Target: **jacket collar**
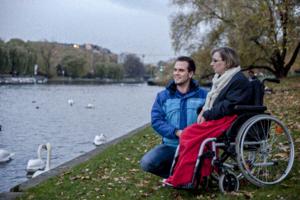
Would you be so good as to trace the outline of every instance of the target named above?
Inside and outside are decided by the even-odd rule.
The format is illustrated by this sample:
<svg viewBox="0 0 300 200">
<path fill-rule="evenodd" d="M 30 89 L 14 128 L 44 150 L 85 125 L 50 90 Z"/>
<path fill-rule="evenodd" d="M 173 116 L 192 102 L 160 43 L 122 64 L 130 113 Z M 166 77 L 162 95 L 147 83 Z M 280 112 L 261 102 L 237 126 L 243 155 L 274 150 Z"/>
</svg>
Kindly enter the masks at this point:
<svg viewBox="0 0 300 200">
<path fill-rule="evenodd" d="M 191 79 L 188 93 L 192 92 L 198 88 L 199 86 L 198 82 L 196 80 L 192 79 Z M 166 89 L 168 90 L 172 93 L 175 93 L 177 89 L 174 80 L 172 80 L 167 84 Z"/>
</svg>

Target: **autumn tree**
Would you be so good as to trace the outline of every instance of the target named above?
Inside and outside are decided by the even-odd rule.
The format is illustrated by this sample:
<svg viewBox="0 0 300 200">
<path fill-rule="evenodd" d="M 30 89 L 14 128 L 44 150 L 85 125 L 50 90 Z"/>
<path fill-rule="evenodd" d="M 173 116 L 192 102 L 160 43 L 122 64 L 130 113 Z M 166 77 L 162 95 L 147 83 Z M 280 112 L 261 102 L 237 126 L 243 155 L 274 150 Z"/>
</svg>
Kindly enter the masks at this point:
<svg viewBox="0 0 300 200">
<path fill-rule="evenodd" d="M 145 74 L 145 70 L 144 65 L 141 61 L 140 58 L 133 54 L 130 54 L 126 56 L 123 66 L 124 66 L 125 73 L 128 77 L 133 78 L 139 78 L 143 76 Z"/>
<path fill-rule="evenodd" d="M 250 1 L 244 0 L 224 0 L 220 1 L 202 0 L 173 0 L 173 3 L 183 9 L 172 17 L 172 35 L 173 45 L 176 51 L 184 49 L 195 53 L 203 56 L 208 54 L 205 49 L 211 49 L 218 46 L 228 45 L 238 50 L 240 55 L 243 67 L 254 68 L 261 68 L 269 71 L 279 78 L 287 76 L 289 71 L 296 60 L 300 49 L 300 1 L 296 0 L 254 0 Z"/>
</svg>

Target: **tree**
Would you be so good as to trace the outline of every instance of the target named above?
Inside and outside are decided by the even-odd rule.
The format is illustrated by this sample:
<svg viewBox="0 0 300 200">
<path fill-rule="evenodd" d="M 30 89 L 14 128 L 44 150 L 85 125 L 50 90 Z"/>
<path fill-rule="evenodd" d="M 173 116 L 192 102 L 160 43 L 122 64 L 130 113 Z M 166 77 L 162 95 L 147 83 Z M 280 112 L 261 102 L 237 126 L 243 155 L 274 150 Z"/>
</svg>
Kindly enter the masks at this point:
<svg viewBox="0 0 300 200">
<path fill-rule="evenodd" d="M 55 50 L 55 45 L 56 44 L 45 41 L 42 44 L 41 42 L 40 50 L 41 56 L 44 62 L 45 66 L 46 75 L 47 77 L 51 77 L 51 62 L 54 56 Z"/>
<path fill-rule="evenodd" d="M 107 73 L 107 70 L 105 64 L 100 62 L 98 62 L 96 63 L 94 69 L 95 67 L 95 76 L 101 78 L 105 78 Z"/>
<path fill-rule="evenodd" d="M 130 54 L 126 56 L 123 66 L 124 66 L 125 73 L 128 77 L 133 78 L 138 78 L 142 77 L 145 73 L 145 69 L 143 64 L 140 60 L 140 58 L 133 54 Z"/>
<path fill-rule="evenodd" d="M 300 50 L 300 1 L 296 0 L 254 0 L 250 1 L 244 0 L 224 0 L 220 1 L 202 0 L 173 0 L 173 3 L 181 7 L 188 7 L 172 17 L 172 35 L 173 45 L 176 51 L 183 49 L 195 51 L 203 51 L 203 47 L 210 49 L 217 46 L 229 45 L 237 49 L 240 55 L 243 66 L 250 68 L 260 68 L 268 70 L 279 78 L 287 76 L 289 71 L 296 60 Z M 200 31 L 205 23 L 210 26 L 206 30 L 206 37 L 199 37 Z"/>
<path fill-rule="evenodd" d="M 62 59 L 61 64 L 65 70 L 65 74 L 74 78 L 81 77 L 84 75 L 85 75 L 84 65 L 85 65 L 87 61 L 83 58 L 81 57 L 76 57 L 68 55 Z"/>
<path fill-rule="evenodd" d="M 14 74 L 12 75 L 17 75 L 22 71 L 22 67 L 26 65 L 27 60 L 25 46 L 25 42 L 20 39 L 10 39 L 12 40 L 8 41 L 6 45 L 8 54 L 9 62 L 9 69 L 10 67 L 9 73 Z"/>
<path fill-rule="evenodd" d="M 37 62 L 37 53 L 35 49 L 31 45 L 27 43 L 26 45 L 27 55 L 27 63 L 24 67 L 24 69 L 23 74 L 27 74 L 28 76 L 28 74 L 33 75 L 34 73 L 34 66 Z"/>
<path fill-rule="evenodd" d="M 109 78 L 119 80 L 123 78 L 124 71 L 121 65 L 114 63 L 108 63 L 106 64 L 107 74 L 107 78 Z"/>
<path fill-rule="evenodd" d="M 107 78 L 119 80 L 123 78 L 124 74 L 124 71 L 123 66 L 115 63 L 105 63 L 99 62 L 95 64 L 95 73 L 96 77 L 103 78 Z"/>
<path fill-rule="evenodd" d="M 10 70 L 9 55 L 8 50 L 6 45 L 5 42 L 0 39 L 0 74 L 6 74 L 10 72 Z"/>
<path fill-rule="evenodd" d="M 17 74 L 26 75 L 32 75 L 33 73 L 33 67 L 37 60 L 37 54 L 35 50 L 30 44 L 23 41 L 19 39 L 12 39 L 3 47 L 5 47 L 4 54 L 6 50 L 7 55 L 6 64 L 6 71 L 15 75 Z"/>
</svg>

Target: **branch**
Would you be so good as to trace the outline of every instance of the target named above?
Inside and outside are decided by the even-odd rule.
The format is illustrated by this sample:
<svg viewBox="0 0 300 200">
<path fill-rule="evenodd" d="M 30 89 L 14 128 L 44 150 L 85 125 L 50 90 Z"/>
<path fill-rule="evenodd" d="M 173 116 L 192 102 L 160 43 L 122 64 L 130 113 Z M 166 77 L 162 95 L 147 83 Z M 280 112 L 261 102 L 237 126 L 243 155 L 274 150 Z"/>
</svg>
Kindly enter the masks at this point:
<svg viewBox="0 0 300 200">
<path fill-rule="evenodd" d="M 278 43 L 277 39 L 277 35 L 275 30 L 276 24 L 276 20 L 274 20 L 273 11 L 272 6 L 269 1 L 266 1 L 268 7 L 269 13 L 269 19 L 271 32 L 270 34 L 272 34 L 273 32 L 274 41 L 273 41 L 276 45 L 276 47 Z M 272 2 L 275 7 L 275 3 L 273 0 Z M 271 39 L 271 35 L 270 36 Z"/>
<path fill-rule="evenodd" d="M 290 60 L 285 67 L 286 69 L 290 69 L 291 67 L 294 63 L 297 57 L 300 50 L 300 41 L 299 41 L 294 51 Z"/>
<path fill-rule="evenodd" d="M 282 58 L 284 59 L 286 55 L 287 50 L 286 45 L 287 47 L 287 32 L 288 16 L 288 9 L 287 2 L 284 2 L 285 6 L 284 4 L 284 8 L 285 10 L 284 11 L 280 10 L 280 19 L 283 33 L 282 40 Z"/>
<path fill-rule="evenodd" d="M 271 68 L 272 67 L 261 65 L 251 65 L 249 66 L 244 66 L 244 69 L 243 67 L 242 71 L 246 71 L 252 69 L 264 69 L 269 71 L 275 75 L 276 75 L 276 71 Z"/>
<path fill-rule="evenodd" d="M 264 57 L 259 57 L 255 59 L 249 66 L 251 65 L 255 65 L 256 62 L 261 61 L 271 64 L 273 63 L 268 59 L 267 59 Z"/>
<path fill-rule="evenodd" d="M 211 16 L 212 16 L 228 24 L 230 24 L 236 27 L 236 26 L 233 22 L 232 20 L 227 19 L 220 15 L 215 12 L 212 8 L 205 4 L 202 4 L 202 6 L 203 6 L 208 10 L 210 11 Z M 201 6 L 200 7 L 201 9 Z"/>
<path fill-rule="evenodd" d="M 267 52 L 267 50 L 258 40 L 259 37 L 258 36 L 254 36 L 250 38 L 250 41 L 252 41 L 257 45 L 258 45 L 261 50 L 265 52 L 266 55 L 268 55 Z"/>
</svg>

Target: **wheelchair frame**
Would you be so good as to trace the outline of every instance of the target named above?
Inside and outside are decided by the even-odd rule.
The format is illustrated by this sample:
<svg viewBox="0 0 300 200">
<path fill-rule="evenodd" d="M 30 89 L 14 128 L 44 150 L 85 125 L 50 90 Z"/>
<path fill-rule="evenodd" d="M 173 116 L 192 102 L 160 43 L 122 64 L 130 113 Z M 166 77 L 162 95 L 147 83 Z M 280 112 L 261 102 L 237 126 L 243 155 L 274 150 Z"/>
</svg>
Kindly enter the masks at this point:
<svg viewBox="0 0 300 200">
<path fill-rule="evenodd" d="M 262 99 L 260 96 L 260 102 L 253 106 L 235 106 L 236 113 L 242 113 L 225 133 L 219 138 L 208 138 L 203 141 L 199 148 L 197 159 L 195 165 L 191 184 L 189 184 L 185 189 L 197 189 L 200 184 L 200 178 L 199 174 L 202 160 L 206 153 L 211 160 L 211 164 L 213 168 L 217 169 L 216 173 L 210 176 L 218 182 L 221 192 L 226 192 L 237 191 L 239 188 L 239 180 L 245 178 L 254 185 L 260 187 L 277 184 L 285 179 L 291 170 L 294 162 L 294 144 L 290 133 L 286 126 L 278 119 L 264 112 L 267 108 L 258 104 L 262 104 Z M 170 172 L 172 176 L 178 157 L 179 149 L 178 145 L 173 161 Z M 226 163 L 229 157 L 233 159 L 234 163 Z M 218 154 L 219 150 L 223 150 L 222 154 L 219 158 Z M 211 150 L 204 152 L 205 146 Z M 277 82 L 273 80 L 268 79 L 268 81 Z M 264 83 L 260 83 L 260 88 Z M 243 124 L 239 124 L 241 120 Z"/>
</svg>

